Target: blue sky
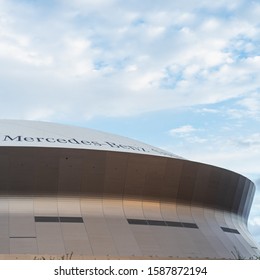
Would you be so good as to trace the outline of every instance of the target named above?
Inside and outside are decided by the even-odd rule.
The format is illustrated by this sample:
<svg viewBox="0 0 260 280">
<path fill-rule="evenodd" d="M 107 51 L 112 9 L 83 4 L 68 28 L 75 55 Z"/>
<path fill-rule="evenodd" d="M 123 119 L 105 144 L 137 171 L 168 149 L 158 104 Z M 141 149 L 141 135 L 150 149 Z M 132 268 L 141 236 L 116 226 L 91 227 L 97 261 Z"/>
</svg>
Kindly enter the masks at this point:
<svg viewBox="0 0 260 280">
<path fill-rule="evenodd" d="M 192 160 L 205 162 L 237 171 L 251 178 L 257 184 L 257 191 L 249 222 L 249 228 L 260 243 L 260 46 L 260 1 L 240 0 L 221 0 L 217 1 L 199 0 L 126 1 L 112 0 L 0 0 L 0 118 L 40 120 L 64 123 L 94 128 L 131 137 L 165 149 Z"/>
</svg>

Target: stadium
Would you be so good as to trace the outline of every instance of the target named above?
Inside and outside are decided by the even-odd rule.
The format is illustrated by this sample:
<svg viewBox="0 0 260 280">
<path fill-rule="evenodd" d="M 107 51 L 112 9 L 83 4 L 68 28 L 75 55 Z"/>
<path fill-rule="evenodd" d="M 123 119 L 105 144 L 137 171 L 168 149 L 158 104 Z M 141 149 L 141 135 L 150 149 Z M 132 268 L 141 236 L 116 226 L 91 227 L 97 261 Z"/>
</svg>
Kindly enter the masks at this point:
<svg viewBox="0 0 260 280">
<path fill-rule="evenodd" d="M 233 259 L 238 254 L 246 258 L 260 255 L 259 247 L 253 239 L 247 228 L 247 222 L 255 191 L 255 185 L 247 178 L 229 170 L 185 159 L 176 155 L 132 139 L 90 129 L 45 122 L 0 120 L 0 258 L 47 256 L 59 256 L 73 254 L 76 258 L 97 259 Z"/>
</svg>

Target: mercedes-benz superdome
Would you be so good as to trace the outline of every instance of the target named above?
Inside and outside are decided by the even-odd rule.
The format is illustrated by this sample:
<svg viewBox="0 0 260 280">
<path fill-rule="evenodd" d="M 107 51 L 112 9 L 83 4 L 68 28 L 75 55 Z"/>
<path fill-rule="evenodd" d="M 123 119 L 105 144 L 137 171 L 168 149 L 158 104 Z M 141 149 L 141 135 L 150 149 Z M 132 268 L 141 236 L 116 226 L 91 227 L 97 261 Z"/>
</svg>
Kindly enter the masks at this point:
<svg viewBox="0 0 260 280">
<path fill-rule="evenodd" d="M 45 122 L 6 120 L 0 120 L 0 254 L 4 259 L 19 255 L 25 256 L 53 256 L 72 254 L 77 258 L 149 259 L 153 258 L 232 259 L 237 255 L 249 258 L 260 254 L 259 246 L 248 231 L 247 222 L 255 190 L 254 184 L 247 178 L 237 173 L 218 167 L 188 160 L 176 155 L 132 139 L 90 129 Z"/>
</svg>

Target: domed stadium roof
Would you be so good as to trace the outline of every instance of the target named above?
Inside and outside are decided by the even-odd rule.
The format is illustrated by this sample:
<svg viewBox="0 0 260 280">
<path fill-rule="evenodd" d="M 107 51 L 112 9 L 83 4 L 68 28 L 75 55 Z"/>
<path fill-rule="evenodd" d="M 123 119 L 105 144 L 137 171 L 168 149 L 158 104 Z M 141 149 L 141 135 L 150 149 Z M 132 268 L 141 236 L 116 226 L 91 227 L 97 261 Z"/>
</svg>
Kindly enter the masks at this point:
<svg viewBox="0 0 260 280">
<path fill-rule="evenodd" d="M 181 157 L 150 145 L 128 138 L 91 129 L 66 125 L 47 122 L 16 120 L 0 120 L 0 146 L 13 147 L 36 147 L 59 148 L 65 148 L 80 149 L 112 151 L 134 153 L 177 158 L 181 158 Z"/>
</svg>

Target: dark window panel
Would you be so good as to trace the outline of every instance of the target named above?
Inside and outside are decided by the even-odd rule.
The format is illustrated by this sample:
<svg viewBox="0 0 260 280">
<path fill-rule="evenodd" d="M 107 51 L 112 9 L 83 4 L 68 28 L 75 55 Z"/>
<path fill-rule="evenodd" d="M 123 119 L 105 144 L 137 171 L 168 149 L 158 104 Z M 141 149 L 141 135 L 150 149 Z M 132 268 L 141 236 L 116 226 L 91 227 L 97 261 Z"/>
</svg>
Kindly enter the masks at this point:
<svg viewBox="0 0 260 280">
<path fill-rule="evenodd" d="M 83 223 L 83 221 L 82 217 L 56 217 L 40 216 L 36 216 L 35 218 L 35 222 L 58 222 L 75 223 Z"/>
<path fill-rule="evenodd" d="M 82 217 L 60 217 L 60 222 L 71 223 L 83 223 L 83 221 Z"/>
<path fill-rule="evenodd" d="M 59 222 L 59 217 L 49 216 L 51 217 L 45 216 L 35 216 L 35 222 Z"/>
<path fill-rule="evenodd" d="M 164 221 L 154 220 L 147 220 L 147 221 L 149 225 L 162 226 L 166 226 L 166 223 Z"/>
<path fill-rule="evenodd" d="M 127 219 L 127 220 L 129 224 L 144 225 L 148 225 L 148 222 L 146 220 L 138 219 Z"/>
<path fill-rule="evenodd" d="M 11 236 L 8 238 L 36 238 L 36 236 Z"/>
<path fill-rule="evenodd" d="M 240 234 L 238 230 L 230 228 L 225 227 L 221 227 L 221 229 L 225 232 L 231 233 Z"/>
<path fill-rule="evenodd" d="M 170 221 L 155 220 L 151 220 L 133 219 L 127 219 L 127 220 L 129 224 L 144 225 L 164 226 L 177 227 L 194 228 L 198 228 L 198 226 L 194 223 L 185 223 Z"/>
<path fill-rule="evenodd" d="M 198 226 L 194 223 L 182 223 L 183 227 L 188 228 L 198 228 Z"/>
<path fill-rule="evenodd" d="M 174 227 L 183 227 L 182 223 L 181 222 L 167 221 L 165 222 L 167 226 Z"/>
</svg>

